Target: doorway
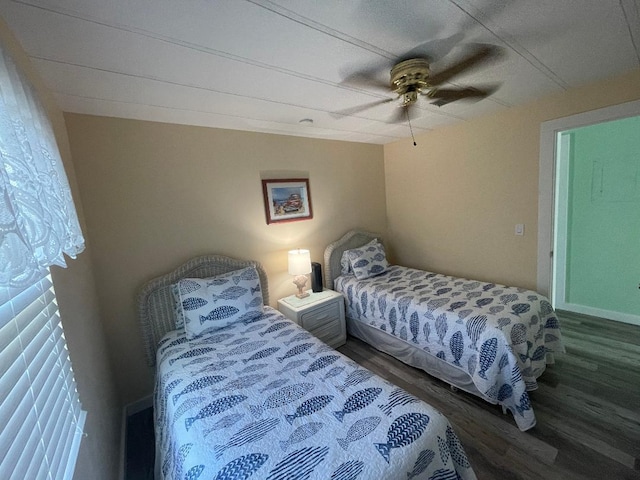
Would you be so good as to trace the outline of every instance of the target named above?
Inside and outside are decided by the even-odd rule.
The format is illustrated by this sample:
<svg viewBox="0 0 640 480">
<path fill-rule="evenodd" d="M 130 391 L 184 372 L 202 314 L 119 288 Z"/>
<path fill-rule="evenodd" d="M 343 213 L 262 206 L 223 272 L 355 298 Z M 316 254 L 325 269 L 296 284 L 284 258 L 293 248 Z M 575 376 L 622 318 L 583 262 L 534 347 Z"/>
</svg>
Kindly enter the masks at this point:
<svg viewBox="0 0 640 480">
<path fill-rule="evenodd" d="M 640 101 L 624 104 L 543 123 L 541 129 L 538 253 L 538 290 L 551 298 L 554 308 L 640 325 L 640 139 Z"/>
</svg>

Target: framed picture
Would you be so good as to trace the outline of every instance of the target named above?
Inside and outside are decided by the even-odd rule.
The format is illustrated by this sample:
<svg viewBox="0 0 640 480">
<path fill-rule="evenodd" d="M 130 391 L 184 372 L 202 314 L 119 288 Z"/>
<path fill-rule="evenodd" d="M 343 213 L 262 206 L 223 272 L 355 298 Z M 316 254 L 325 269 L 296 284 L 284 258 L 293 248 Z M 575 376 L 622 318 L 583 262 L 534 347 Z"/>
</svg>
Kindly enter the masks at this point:
<svg viewBox="0 0 640 480">
<path fill-rule="evenodd" d="M 268 179 L 262 181 L 267 224 L 282 222 L 305 220 L 313 218 L 311 199 L 308 179 Z"/>
</svg>

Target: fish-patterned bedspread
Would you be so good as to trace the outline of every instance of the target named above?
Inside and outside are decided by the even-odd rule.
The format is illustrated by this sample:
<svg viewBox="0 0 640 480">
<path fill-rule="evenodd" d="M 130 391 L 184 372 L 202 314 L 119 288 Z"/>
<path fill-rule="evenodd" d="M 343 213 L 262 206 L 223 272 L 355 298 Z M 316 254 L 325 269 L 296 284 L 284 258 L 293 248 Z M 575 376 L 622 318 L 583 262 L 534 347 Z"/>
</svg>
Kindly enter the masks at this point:
<svg viewBox="0 0 640 480">
<path fill-rule="evenodd" d="M 535 418 L 527 392 L 537 388 L 537 379 L 549 363 L 553 363 L 553 353 L 564 352 L 558 320 L 548 299 L 533 291 L 453 277 L 395 265 L 382 274 L 363 280 L 357 280 L 352 273 L 336 278 L 334 288 L 346 297 L 346 316 L 379 329 L 431 354 L 469 374 L 474 384 L 488 402 L 500 404 L 512 413 L 519 428 L 523 431 L 535 426 Z"/>
<path fill-rule="evenodd" d="M 282 479 L 362 480 L 387 479 L 476 479 L 459 440 L 447 419 L 434 408 L 362 367 L 325 344 L 272 308 L 266 307 L 262 316 L 214 333 L 195 341 L 188 341 L 183 332 L 169 332 L 159 344 L 157 352 L 158 367 L 154 403 L 156 431 L 156 478 L 181 480 Z"/>
</svg>

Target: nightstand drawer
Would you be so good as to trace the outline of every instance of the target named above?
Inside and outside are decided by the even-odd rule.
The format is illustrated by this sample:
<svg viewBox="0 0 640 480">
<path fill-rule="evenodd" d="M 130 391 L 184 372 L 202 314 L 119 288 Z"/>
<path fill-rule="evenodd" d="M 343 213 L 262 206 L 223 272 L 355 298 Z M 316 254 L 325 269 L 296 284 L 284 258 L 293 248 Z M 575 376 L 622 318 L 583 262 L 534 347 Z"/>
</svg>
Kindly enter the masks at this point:
<svg viewBox="0 0 640 480">
<path fill-rule="evenodd" d="M 344 298 L 340 293 L 330 290 L 325 290 L 317 293 L 313 292 L 308 296 L 302 299 L 292 296 L 278 300 L 278 308 L 285 316 L 310 332 L 335 349 L 346 342 L 346 328 L 344 312 Z"/>
<path fill-rule="evenodd" d="M 341 327 L 339 319 L 335 319 L 324 325 L 312 331 L 313 335 L 330 346 L 336 348 L 344 344 L 346 339 L 346 332 Z"/>
<path fill-rule="evenodd" d="M 333 302 L 333 303 L 307 311 L 301 314 L 301 326 L 310 331 L 314 330 L 326 324 L 339 319 L 340 317 L 340 311 L 338 302 Z"/>
</svg>

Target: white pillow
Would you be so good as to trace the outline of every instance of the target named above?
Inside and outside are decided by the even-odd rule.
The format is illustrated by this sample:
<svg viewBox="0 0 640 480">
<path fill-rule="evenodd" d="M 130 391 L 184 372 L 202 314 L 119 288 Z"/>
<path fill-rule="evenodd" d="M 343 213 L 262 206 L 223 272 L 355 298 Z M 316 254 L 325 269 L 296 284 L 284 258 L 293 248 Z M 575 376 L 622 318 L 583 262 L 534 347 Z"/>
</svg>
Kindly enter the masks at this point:
<svg viewBox="0 0 640 480">
<path fill-rule="evenodd" d="M 187 338 L 191 340 L 207 333 L 222 329 L 237 322 L 252 319 L 263 313 L 263 301 L 259 276 L 254 266 L 234 271 L 206 279 L 194 278 L 181 279 L 178 283 L 180 305 L 184 319 L 184 325 Z"/>
<path fill-rule="evenodd" d="M 380 274 L 386 271 L 389 265 L 387 261 L 384 246 L 375 239 L 362 247 L 345 251 L 351 269 L 358 280 L 369 278 Z"/>
</svg>

